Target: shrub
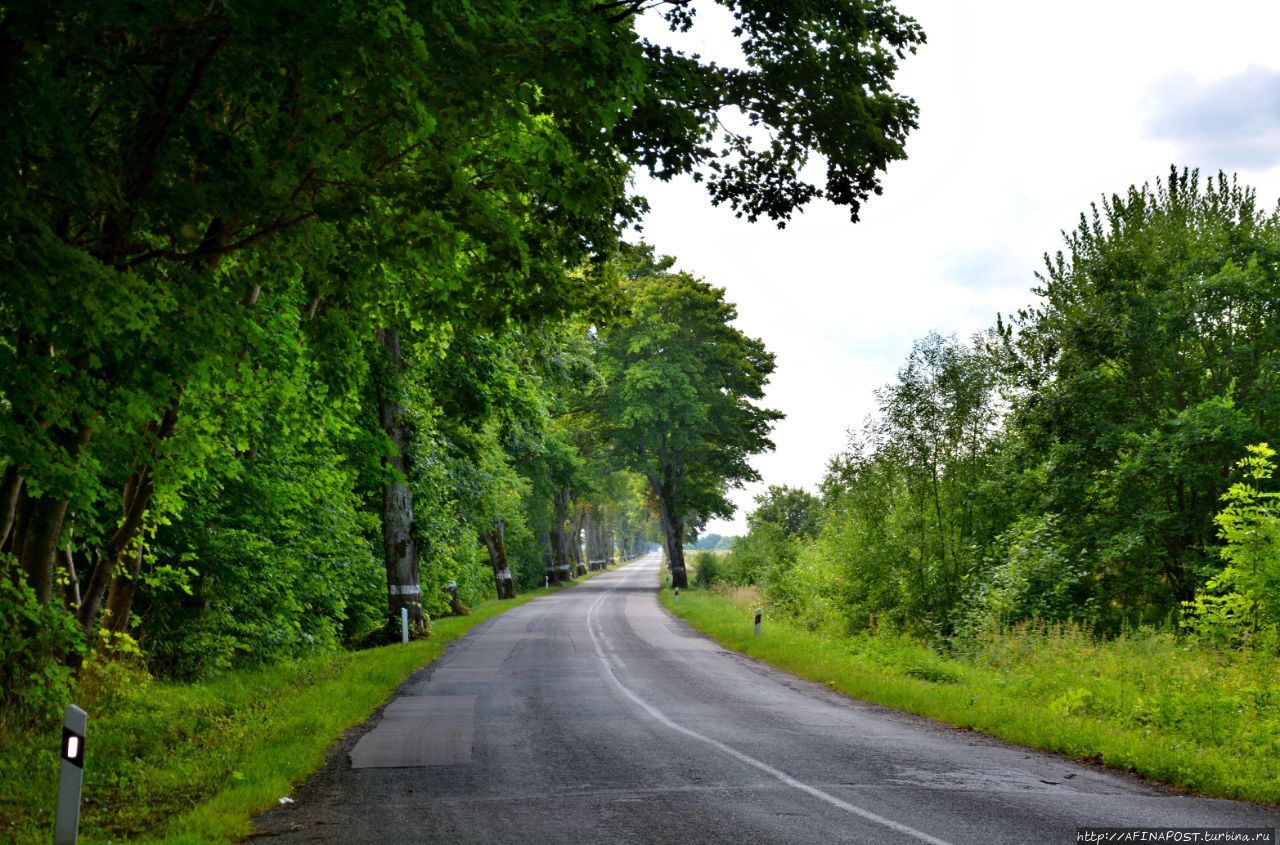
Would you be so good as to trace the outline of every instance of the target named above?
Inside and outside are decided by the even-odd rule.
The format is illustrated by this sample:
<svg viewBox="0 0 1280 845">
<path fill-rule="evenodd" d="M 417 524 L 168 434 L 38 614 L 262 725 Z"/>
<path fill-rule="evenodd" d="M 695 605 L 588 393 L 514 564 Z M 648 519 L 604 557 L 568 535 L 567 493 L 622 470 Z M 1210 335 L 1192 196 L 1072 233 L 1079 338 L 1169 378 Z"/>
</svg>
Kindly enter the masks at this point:
<svg viewBox="0 0 1280 845">
<path fill-rule="evenodd" d="M 1034 618 L 1044 621 L 1087 620 L 1091 613 L 1091 604 L 1084 594 L 1085 568 L 1072 560 L 1061 538 L 1057 517 L 1051 514 L 1020 519 L 998 537 L 985 566 L 968 579 L 962 620 L 957 628 L 963 639 L 991 625 L 1008 625 Z"/>
<path fill-rule="evenodd" d="M 56 602 L 41 604 L 11 556 L 0 567 L 16 575 L 16 580 L 0 574 L 0 703 L 20 721 L 40 721 L 56 719 L 70 698 L 71 671 L 66 664 L 67 656 L 84 651 L 83 634 L 73 615 Z"/>
<path fill-rule="evenodd" d="M 695 582 L 698 587 L 709 588 L 723 578 L 719 568 L 718 556 L 710 551 L 701 551 L 694 558 Z"/>
<path fill-rule="evenodd" d="M 1206 588 L 1198 593 L 1193 601 L 1184 603 L 1185 618 L 1182 624 L 1200 636 L 1222 645 L 1240 643 L 1280 624 L 1280 493 L 1261 489 L 1274 475 L 1274 450 L 1264 443 L 1247 447 L 1250 455 L 1237 463 L 1247 477 L 1245 481 L 1234 484 L 1222 498 L 1225 506 L 1216 518 L 1220 537 L 1226 542 L 1220 553 L 1226 565 L 1206 583 Z"/>
</svg>

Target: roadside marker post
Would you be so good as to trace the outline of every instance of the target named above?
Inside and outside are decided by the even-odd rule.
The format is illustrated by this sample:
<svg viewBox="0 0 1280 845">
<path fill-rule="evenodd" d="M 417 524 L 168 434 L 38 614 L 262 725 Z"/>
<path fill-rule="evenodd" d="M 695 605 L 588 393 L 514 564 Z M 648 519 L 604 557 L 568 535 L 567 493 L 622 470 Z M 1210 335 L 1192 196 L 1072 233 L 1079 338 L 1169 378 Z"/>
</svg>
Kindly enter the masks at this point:
<svg viewBox="0 0 1280 845">
<path fill-rule="evenodd" d="M 679 601 L 679 588 L 677 585 L 674 589 L 674 601 L 677 602 Z"/>
<path fill-rule="evenodd" d="M 78 835 L 87 721 L 87 712 L 72 703 L 65 708 L 61 753 L 60 777 L 57 797 L 54 845 L 75 845 Z"/>
<path fill-rule="evenodd" d="M 757 638 L 761 633 L 762 613 L 762 609 L 758 608 L 755 613 L 754 622 L 754 634 Z"/>
<path fill-rule="evenodd" d="M 402 607 L 401 611 L 402 643 L 406 645 L 409 641 L 409 616 L 407 607 Z"/>
</svg>

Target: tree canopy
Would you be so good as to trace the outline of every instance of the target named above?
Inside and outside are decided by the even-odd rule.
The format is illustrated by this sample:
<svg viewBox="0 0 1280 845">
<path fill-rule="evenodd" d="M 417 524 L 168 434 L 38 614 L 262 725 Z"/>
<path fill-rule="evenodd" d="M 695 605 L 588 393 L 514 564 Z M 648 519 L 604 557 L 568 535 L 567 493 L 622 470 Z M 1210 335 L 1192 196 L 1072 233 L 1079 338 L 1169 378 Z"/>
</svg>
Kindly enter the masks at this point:
<svg viewBox="0 0 1280 845">
<path fill-rule="evenodd" d="M 755 508 L 747 518 L 752 527 L 765 524 L 776 526 L 787 537 L 812 539 L 817 536 L 820 526 L 822 500 L 805 490 L 784 485 L 770 485 L 765 492 L 755 497 Z"/>
<path fill-rule="evenodd" d="M 732 515 L 732 506 L 726 497 L 726 489 L 760 477 L 749 463 L 750 456 L 772 448 L 768 432 L 781 413 L 757 406 L 775 361 L 761 341 L 749 337 L 731 325 L 738 313 L 721 290 L 681 272 L 670 272 L 670 261 L 656 261 L 648 251 L 637 254 L 626 288 L 632 302 L 632 320 L 609 335 L 601 351 L 601 370 L 607 386 L 604 398 L 605 429 L 620 464 L 647 477 L 660 507 L 673 583 L 684 586 L 683 546 L 687 529 L 699 526 L 711 517 Z"/>
</svg>

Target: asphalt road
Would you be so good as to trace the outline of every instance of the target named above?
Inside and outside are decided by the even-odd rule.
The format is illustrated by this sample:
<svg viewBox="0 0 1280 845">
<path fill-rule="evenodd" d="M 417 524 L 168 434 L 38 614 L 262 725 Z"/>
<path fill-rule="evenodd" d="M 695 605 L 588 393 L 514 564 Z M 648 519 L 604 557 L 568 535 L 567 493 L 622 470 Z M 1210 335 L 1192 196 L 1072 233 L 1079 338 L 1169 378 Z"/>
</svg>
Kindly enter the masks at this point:
<svg viewBox="0 0 1280 845">
<path fill-rule="evenodd" d="M 293 795 L 296 802 L 258 818 L 256 834 L 277 842 L 374 843 L 838 843 L 1075 843 L 1077 827 L 1280 827 L 1280 810 L 1242 803 L 1189 796 L 1126 776 L 1010 745 L 849 699 L 723 650 L 662 610 L 655 597 L 659 561 L 652 556 L 487 621 L 406 682 L 386 708 L 342 740 L 325 768 Z"/>
</svg>

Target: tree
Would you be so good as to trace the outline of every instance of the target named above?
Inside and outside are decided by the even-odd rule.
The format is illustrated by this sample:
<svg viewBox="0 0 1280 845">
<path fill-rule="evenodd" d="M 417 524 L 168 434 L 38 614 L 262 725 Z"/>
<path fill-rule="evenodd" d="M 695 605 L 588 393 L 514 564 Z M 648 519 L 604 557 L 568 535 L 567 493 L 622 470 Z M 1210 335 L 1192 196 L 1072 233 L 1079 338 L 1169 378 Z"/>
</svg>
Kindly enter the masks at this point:
<svg viewBox="0 0 1280 845">
<path fill-rule="evenodd" d="M 529 491 L 530 483 L 516 472 L 506 451 L 501 444 L 499 426 L 491 422 L 479 435 L 479 454 L 470 463 L 478 480 L 477 492 L 468 498 L 466 516 L 486 550 L 493 572 L 497 597 L 501 599 L 516 598 L 516 581 L 507 545 L 507 531 L 509 523 L 523 520 L 522 505 Z"/>
<path fill-rule="evenodd" d="M 787 537 L 813 540 L 818 534 L 822 512 L 822 503 L 819 498 L 804 490 L 783 485 L 771 485 L 766 492 L 755 497 L 756 508 L 748 517 L 748 525 L 753 527 L 759 524 L 776 525 Z"/>
<path fill-rule="evenodd" d="M 390 445 L 382 460 L 383 472 L 381 509 L 384 561 L 389 599 L 389 616 L 393 621 L 406 611 L 410 627 L 416 632 L 424 632 L 426 621 L 422 601 L 413 500 L 410 477 L 413 434 L 402 399 L 405 363 L 399 331 L 384 328 L 377 331 L 378 342 L 385 357 L 376 389 L 379 424 Z"/>
<path fill-rule="evenodd" d="M 919 609 L 943 630 L 950 628 L 952 611 L 960 599 L 962 583 L 978 560 L 976 552 L 992 539 L 999 528 L 992 529 L 990 508 L 982 508 L 982 489 L 992 453 L 990 448 L 999 421 L 993 364 L 980 345 L 981 338 L 970 347 L 932 333 L 914 344 L 906 365 L 899 372 L 897 382 L 878 392 L 881 418 L 876 446 L 896 461 L 910 499 L 918 538 L 912 556 L 918 567 L 916 599 Z"/>
<path fill-rule="evenodd" d="M 1003 492 L 996 489 L 999 475 L 1001 409 L 997 394 L 996 348 L 981 335 L 968 344 L 932 333 L 916 342 L 896 381 L 876 391 L 878 410 L 851 439 L 849 448 L 830 463 L 823 485 L 826 510 L 818 541 L 819 556 L 835 569 L 844 591 L 843 612 L 848 625 L 859 628 L 877 621 L 950 634 L 967 584 L 1010 517 Z"/>
<path fill-rule="evenodd" d="M 1039 290 L 1044 305 L 1024 312 L 1006 332 L 1015 353 L 1019 392 L 1014 405 L 1014 425 L 1027 444 L 1026 464 L 1044 467 L 1039 503 L 1042 512 L 1058 515 L 1068 557 L 1088 562 L 1095 599 L 1109 626 L 1126 618 L 1161 619 L 1187 601 L 1217 568 L 1215 513 L 1230 484 L 1231 468 L 1248 444 L 1276 439 L 1280 407 L 1280 275 L 1277 271 L 1280 218 L 1258 210 L 1253 191 L 1221 175 L 1202 183 L 1196 172 L 1171 170 L 1168 180 L 1108 198 L 1067 235 L 1066 251 L 1048 259 Z"/>
<path fill-rule="evenodd" d="M 748 337 L 730 324 L 737 316 L 735 307 L 724 299 L 724 292 L 686 274 L 669 272 L 671 260 L 654 261 L 651 251 L 642 250 L 635 254 L 635 272 L 627 287 L 632 303 L 631 321 L 609 333 L 600 351 L 600 368 L 606 383 L 603 407 L 606 436 L 620 465 L 643 474 L 653 488 L 674 585 L 687 586 L 683 549 L 687 528 L 714 516 L 731 516 L 733 508 L 725 496 L 728 488 L 759 478 L 748 457 L 771 448 L 768 432 L 781 413 L 756 406 L 775 362 L 761 341 Z"/>
</svg>

